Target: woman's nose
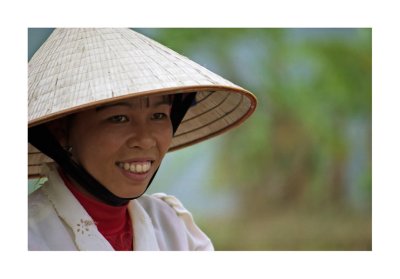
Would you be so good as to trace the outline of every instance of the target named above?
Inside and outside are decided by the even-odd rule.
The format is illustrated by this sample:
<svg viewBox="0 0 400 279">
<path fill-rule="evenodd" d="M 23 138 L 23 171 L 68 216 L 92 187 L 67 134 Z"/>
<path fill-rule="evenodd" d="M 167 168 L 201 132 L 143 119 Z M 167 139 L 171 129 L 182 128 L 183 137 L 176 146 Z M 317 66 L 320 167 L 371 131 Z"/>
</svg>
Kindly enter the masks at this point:
<svg viewBox="0 0 400 279">
<path fill-rule="evenodd" d="M 132 133 L 129 137 L 127 141 L 127 146 L 130 148 L 136 148 L 146 150 L 146 149 L 150 149 L 156 145 L 156 141 L 148 127 L 145 125 L 135 125 L 135 127 L 132 127 Z"/>
</svg>

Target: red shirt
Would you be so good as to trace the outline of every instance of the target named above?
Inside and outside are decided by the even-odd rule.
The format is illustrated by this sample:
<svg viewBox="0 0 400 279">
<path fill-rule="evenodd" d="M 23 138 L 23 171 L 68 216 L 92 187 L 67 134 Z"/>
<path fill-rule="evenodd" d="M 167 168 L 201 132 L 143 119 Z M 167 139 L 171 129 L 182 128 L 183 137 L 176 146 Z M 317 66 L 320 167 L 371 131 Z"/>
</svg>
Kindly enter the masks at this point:
<svg viewBox="0 0 400 279">
<path fill-rule="evenodd" d="M 119 206 L 113 206 L 105 204 L 92 198 L 78 190 L 78 189 L 70 179 L 60 170 L 60 175 L 68 188 L 93 219 L 100 233 L 105 237 L 115 250 L 120 251 L 133 251 L 133 229 L 130 216 L 128 210 L 127 205 Z"/>
</svg>

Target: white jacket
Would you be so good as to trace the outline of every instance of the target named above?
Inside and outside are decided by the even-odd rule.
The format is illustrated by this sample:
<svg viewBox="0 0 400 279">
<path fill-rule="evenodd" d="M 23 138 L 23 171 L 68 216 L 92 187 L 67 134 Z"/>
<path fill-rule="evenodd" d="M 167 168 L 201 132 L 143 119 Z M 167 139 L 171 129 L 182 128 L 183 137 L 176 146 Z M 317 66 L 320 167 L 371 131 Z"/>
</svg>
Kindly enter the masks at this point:
<svg viewBox="0 0 400 279">
<path fill-rule="evenodd" d="M 28 250 L 115 250 L 98 230 L 93 220 L 78 201 L 64 184 L 54 166 L 50 166 L 47 175 L 48 181 L 39 189 L 29 195 L 28 216 Z M 132 222 L 134 233 L 134 249 L 138 251 L 149 250 L 153 251 L 162 250 L 213 250 L 213 245 L 209 239 L 196 225 L 191 215 L 175 197 L 162 194 L 155 194 L 151 195 L 145 195 L 129 202 L 128 207 Z"/>
</svg>

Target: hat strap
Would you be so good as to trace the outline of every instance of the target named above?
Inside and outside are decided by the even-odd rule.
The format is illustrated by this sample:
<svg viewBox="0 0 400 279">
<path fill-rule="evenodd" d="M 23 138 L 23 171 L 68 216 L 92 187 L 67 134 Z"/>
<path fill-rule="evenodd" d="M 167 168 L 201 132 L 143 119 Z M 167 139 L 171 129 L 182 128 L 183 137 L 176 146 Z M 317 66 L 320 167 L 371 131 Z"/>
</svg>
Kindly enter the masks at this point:
<svg viewBox="0 0 400 279">
<path fill-rule="evenodd" d="M 175 94 L 173 100 L 171 111 L 171 120 L 173 128 L 173 135 L 174 135 L 183 119 L 186 113 L 190 107 L 194 105 L 196 101 L 195 96 L 196 98 L 196 92 L 190 92 L 192 93 L 182 94 Z M 159 167 L 157 169 L 151 178 L 148 185 L 143 193 L 139 196 L 137 198 L 144 194 L 146 192 L 153 180 L 158 171 Z"/>
<path fill-rule="evenodd" d="M 87 191 L 107 204 L 114 206 L 120 206 L 128 203 L 131 198 L 122 198 L 115 195 L 106 188 L 92 176 L 80 165 L 73 160 L 67 151 L 63 149 L 59 143 L 51 133 L 46 126 L 46 124 L 42 124 L 28 129 L 28 141 L 39 150 L 59 164 L 61 168 L 79 184 L 83 186 Z"/>
</svg>

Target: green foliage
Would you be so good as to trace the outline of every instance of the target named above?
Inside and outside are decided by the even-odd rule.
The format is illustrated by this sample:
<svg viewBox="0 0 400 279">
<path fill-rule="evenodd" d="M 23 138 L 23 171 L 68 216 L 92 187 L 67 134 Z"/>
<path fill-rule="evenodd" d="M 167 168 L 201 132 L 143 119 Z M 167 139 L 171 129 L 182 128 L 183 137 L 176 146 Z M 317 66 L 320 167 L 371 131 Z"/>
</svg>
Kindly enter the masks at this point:
<svg viewBox="0 0 400 279">
<path fill-rule="evenodd" d="M 352 222 L 358 224 L 364 238 L 355 243 L 337 244 L 337 249 L 370 249 L 371 245 L 371 125 L 372 103 L 372 58 L 371 29 L 187 29 L 143 30 L 159 41 L 251 91 L 257 96 L 259 102 L 257 111 L 243 126 L 223 136 L 216 159 L 213 175 L 220 184 L 213 187 L 225 187 L 226 191 L 234 191 L 239 199 L 240 213 L 248 223 L 269 225 L 265 222 L 262 212 L 275 212 L 288 207 L 294 208 L 293 213 L 286 221 L 308 218 L 303 213 L 310 209 L 319 211 L 327 206 L 335 208 L 346 208 L 351 212 L 358 212 L 341 224 L 341 217 L 330 215 L 330 227 L 343 226 L 350 241 L 356 239 L 350 228 Z M 322 237 L 321 243 L 298 243 L 299 249 L 334 249 L 336 244 Z M 280 249 L 260 236 L 252 241 L 262 249 Z M 236 230 L 238 238 L 243 226 L 225 219 L 224 223 Z M 294 235 L 289 233 L 286 247 L 283 241 L 280 247 L 284 250 L 293 245 Z M 275 221 L 276 230 L 286 231 L 291 226 Z M 222 250 L 236 245 L 227 239 L 228 244 L 220 244 Z"/>
</svg>

